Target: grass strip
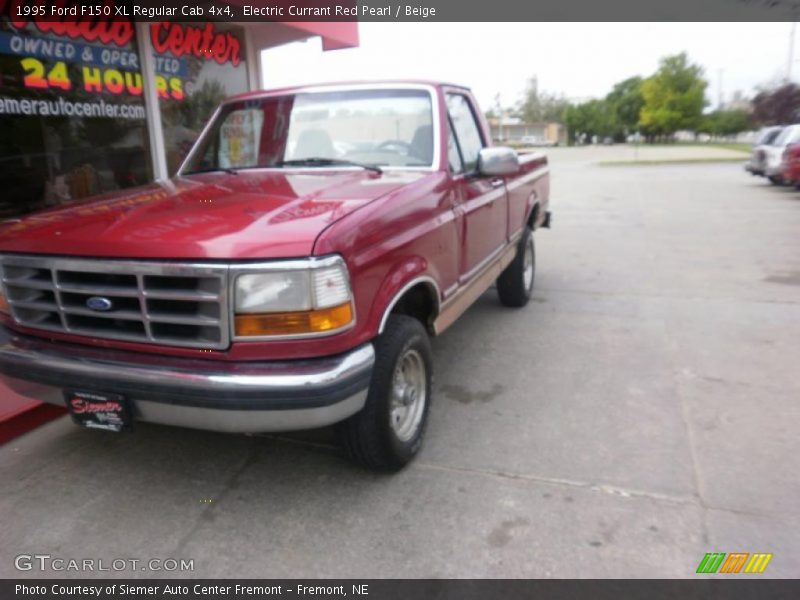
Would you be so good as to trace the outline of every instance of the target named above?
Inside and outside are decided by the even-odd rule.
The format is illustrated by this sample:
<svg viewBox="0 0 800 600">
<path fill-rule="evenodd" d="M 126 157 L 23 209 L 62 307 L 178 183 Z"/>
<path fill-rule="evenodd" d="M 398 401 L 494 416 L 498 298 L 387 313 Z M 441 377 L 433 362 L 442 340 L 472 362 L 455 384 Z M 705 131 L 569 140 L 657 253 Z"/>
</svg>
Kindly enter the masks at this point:
<svg viewBox="0 0 800 600">
<path fill-rule="evenodd" d="M 669 159 L 651 160 L 635 160 L 613 161 L 601 161 L 594 163 L 599 166 L 658 166 L 671 165 L 694 164 L 724 163 L 737 162 L 744 162 L 746 157 L 719 157 L 717 158 L 703 157 L 701 158 Z"/>
</svg>

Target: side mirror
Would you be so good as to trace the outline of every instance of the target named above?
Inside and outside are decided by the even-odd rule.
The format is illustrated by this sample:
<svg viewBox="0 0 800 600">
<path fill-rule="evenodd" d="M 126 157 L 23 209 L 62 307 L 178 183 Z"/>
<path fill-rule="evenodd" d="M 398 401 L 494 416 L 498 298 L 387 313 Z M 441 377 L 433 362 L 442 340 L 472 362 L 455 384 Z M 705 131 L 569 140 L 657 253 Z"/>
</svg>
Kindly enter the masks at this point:
<svg viewBox="0 0 800 600">
<path fill-rule="evenodd" d="M 489 176 L 501 176 L 510 175 L 518 172 L 520 167 L 518 155 L 514 150 L 508 147 L 490 147 L 481 149 L 478 160 L 478 171 L 480 175 Z"/>
</svg>

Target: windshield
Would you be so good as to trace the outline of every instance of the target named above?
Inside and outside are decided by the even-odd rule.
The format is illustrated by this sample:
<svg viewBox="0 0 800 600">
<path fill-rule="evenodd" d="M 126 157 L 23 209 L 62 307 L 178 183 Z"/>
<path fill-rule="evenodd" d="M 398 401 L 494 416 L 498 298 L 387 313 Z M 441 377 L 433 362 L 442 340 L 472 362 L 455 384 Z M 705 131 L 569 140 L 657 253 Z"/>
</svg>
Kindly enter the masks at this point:
<svg viewBox="0 0 800 600">
<path fill-rule="evenodd" d="M 756 140 L 755 145 L 771 145 L 781 132 L 783 128 L 777 127 L 767 128 L 762 131 Z"/>
<path fill-rule="evenodd" d="M 200 140 L 182 172 L 187 173 L 226 169 L 303 166 L 316 167 L 353 163 L 372 166 L 427 167 L 432 166 L 433 152 L 432 103 L 430 94 L 423 90 L 396 90 L 357 90 L 305 93 L 240 101 L 226 104 L 205 134 Z"/>
<path fill-rule="evenodd" d="M 797 141 L 798 135 L 800 132 L 800 128 L 794 126 L 790 126 L 783 129 L 780 133 L 775 139 L 772 143 L 773 146 L 784 146 L 790 143 Z"/>
</svg>

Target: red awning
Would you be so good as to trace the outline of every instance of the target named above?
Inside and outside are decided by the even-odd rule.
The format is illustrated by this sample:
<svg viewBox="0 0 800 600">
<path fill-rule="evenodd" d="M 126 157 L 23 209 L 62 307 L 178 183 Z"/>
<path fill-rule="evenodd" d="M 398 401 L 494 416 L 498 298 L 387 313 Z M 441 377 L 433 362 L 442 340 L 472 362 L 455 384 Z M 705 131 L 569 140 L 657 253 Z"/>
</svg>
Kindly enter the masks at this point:
<svg viewBox="0 0 800 600">
<path fill-rule="evenodd" d="M 350 22 L 285 22 L 285 24 L 308 32 L 321 37 L 322 41 L 323 51 L 339 49 L 358 47 L 359 43 L 358 28 L 358 23 L 354 21 Z"/>
</svg>

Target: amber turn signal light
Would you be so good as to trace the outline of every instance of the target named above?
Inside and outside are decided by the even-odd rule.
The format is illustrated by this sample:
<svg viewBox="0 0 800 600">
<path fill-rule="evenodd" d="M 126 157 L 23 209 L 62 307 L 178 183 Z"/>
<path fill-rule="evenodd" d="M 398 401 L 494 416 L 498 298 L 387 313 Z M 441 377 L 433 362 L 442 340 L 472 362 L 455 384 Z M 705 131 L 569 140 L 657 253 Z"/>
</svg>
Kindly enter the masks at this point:
<svg viewBox="0 0 800 600">
<path fill-rule="evenodd" d="M 350 324 L 353 319 L 353 311 L 351 302 L 332 307 L 308 311 L 292 312 L 241 314 L 235 316 L 235 334 L 239 337 L 270 336 L 282 336 L 321 333 L 338 330 Z"/>
<path fill-rule="evenodd" d="M 10 314 L 10 308 L 9 304 L 5 295 L 0 291 L 0 312 L 8 314 Z"/>
</svg>

